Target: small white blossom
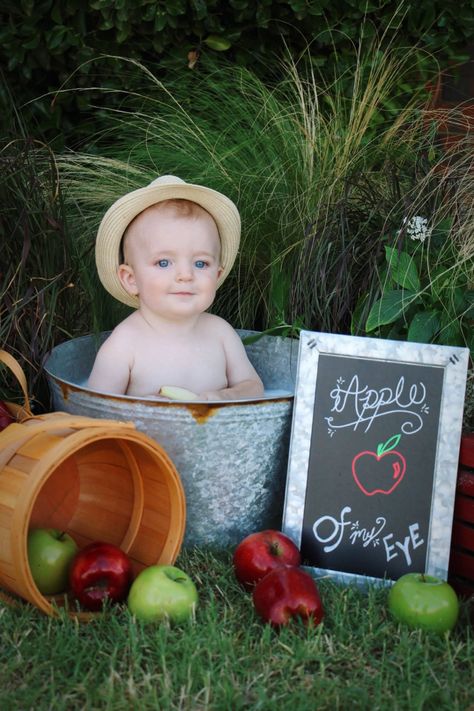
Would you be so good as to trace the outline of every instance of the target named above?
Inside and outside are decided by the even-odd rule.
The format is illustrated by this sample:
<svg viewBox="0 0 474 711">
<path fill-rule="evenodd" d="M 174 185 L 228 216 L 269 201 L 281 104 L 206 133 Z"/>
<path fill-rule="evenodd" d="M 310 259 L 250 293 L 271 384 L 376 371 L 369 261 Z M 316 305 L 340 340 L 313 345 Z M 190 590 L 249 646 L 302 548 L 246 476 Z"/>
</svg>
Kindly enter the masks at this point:
<svg viewBox="0 0 474 711">
<path fill-rule="evenodd" d="M 413 240 L 417 240 L 423 242 L 431 235 L 432 229 L 428 227 L 428 219 L 420 216 L 415 216 L 409 219 L 404 217 L 403 225 L 406 225 L 406 231 L 408 236 Z"/>
</svg>

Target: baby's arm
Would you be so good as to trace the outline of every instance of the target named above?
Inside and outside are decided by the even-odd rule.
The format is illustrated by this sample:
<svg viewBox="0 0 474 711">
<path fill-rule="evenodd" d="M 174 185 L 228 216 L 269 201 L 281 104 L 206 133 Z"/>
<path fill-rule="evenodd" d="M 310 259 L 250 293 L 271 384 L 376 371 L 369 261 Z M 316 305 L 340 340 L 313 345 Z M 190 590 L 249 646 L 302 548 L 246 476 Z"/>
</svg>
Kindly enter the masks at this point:
<svg viewBox="0 0 474 711">
<path fill-rule="evenodd" d="M 121 337 L 114 331 L 100 348 L 98 352 L 90 375 L 88 381 L 88 387 L 93 390 L 106 393 L 115 394 L 125 394 L 127 390 L 129 382 L 131 367 L 131 355 L 126 345 Z"/>
<path fill-rule="evenodd" d="M 223 330 L 223 342 L 226 358 L 226 373 L 229 387 L 215 391 L 207 391 L 199 394 L 199 398 L 210 400 L 236 400 L 263 396 L 264 390 L 263 383 L 249 360 L 240 337 L 228 323 L 221 321 L 221 326 Z"/>
</svg>

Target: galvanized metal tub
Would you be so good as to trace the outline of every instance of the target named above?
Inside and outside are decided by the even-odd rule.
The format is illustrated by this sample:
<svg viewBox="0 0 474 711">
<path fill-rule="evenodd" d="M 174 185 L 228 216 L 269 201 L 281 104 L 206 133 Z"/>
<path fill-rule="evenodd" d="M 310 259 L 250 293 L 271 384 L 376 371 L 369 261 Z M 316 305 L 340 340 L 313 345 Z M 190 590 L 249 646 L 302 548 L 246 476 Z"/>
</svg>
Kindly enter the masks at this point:
<svg viewBox="0 0 474 711">
<path fill-rule="evenodd" d="M 298 345 L 295 339 L 265 336 L 246 347 L 249 358 L 262 379 L 265 389 L 264 398 L 248 400 L 182 403 L 98 393 L 87 389 L 86 383 L 98 349 L 109 333 L 90 335 L 68 341 L 54 348 L 47 360 L 45 366 L 55 410 L 91 417 L 133 421 L 136 427 L 159 443 L 168 453 L 180 475 L 186 495 L 186 531 L 184 541 L 186 547 L 207 545 L 220 548 L 236 544 L 249 533 L 266 528 L 281 526 L 292 412 Z M 242 337 L 255 332 L 238 331 Z"/>
</svg>

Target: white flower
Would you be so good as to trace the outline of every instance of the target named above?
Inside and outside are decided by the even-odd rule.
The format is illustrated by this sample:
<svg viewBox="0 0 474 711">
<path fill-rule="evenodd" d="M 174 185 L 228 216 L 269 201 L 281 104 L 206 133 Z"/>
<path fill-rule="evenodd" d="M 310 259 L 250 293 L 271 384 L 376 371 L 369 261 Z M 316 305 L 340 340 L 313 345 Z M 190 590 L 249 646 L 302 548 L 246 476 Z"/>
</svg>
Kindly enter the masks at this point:
<svg viewBox="0 0 474 711">
<path fill-rule="evenodd" d="M 406 231 L 408 236 L 413 240 L 418 240 L 423 243 L 431 234 L 432 229 L 428 227 L 428 219 L 420 216 L 415 216 L 409 219 L 404 217 L 403 225 L 406 225 Z"/>
</svg>

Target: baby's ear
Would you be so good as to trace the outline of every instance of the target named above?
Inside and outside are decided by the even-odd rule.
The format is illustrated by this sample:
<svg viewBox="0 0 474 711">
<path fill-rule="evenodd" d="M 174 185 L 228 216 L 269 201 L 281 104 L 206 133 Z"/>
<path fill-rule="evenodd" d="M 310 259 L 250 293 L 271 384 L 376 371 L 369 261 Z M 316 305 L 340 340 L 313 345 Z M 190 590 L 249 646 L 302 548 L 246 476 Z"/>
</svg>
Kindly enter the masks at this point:
<svg viewBox="0 0 474 711">
<path fill-rule="evenodd" d="M 123 287 L 130 295 L 134 296 L 138 295 L 138 290 L 136 284 L 134 273 L 132 267 L 126 264 L 121 264 L 118 268 L 118 277 Z"/>
<path fill-rule="evenodd" d="M 224 270 L 222 266 L 221 265 L 218 269 L 217 275 L 217 279 L 219 279 Z"/>
</svg>

